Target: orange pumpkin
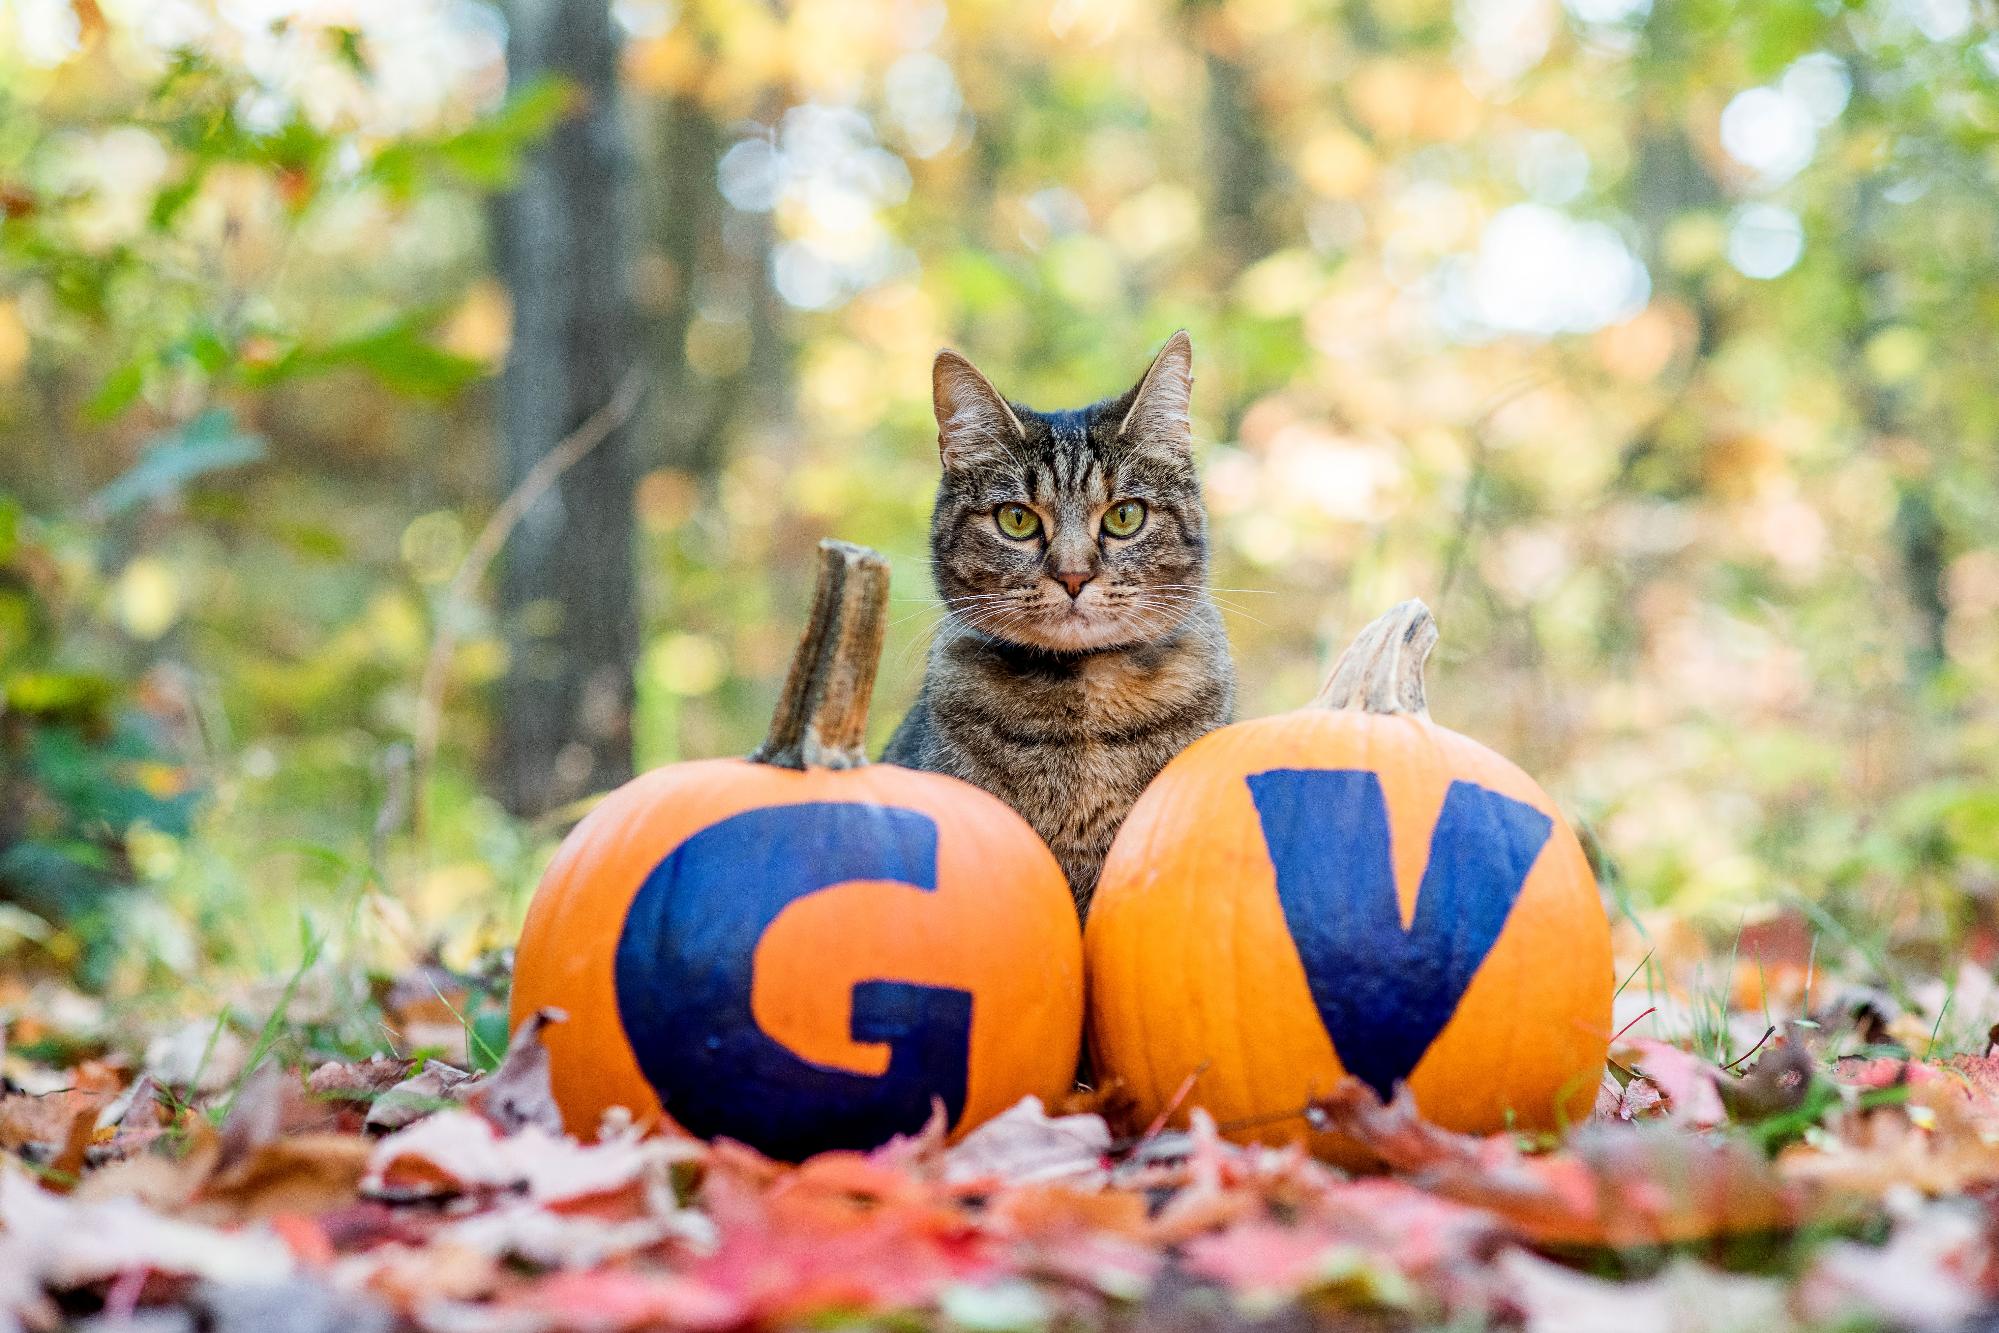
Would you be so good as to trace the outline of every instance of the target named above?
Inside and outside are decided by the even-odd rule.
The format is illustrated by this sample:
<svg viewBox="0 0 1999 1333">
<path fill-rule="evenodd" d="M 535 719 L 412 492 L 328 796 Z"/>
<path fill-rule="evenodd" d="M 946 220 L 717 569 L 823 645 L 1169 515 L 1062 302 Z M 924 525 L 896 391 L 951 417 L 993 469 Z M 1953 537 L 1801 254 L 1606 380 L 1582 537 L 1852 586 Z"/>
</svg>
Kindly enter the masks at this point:
<svg viewBox="0 0 1999 1333">
<path fill-rule="evenodd" d="M 1312 708 L 1221 728 L 1170 762 L 1134 807 L 1108 855 L 1086 929 L 1091 1045 L 1099 1072 L 1126 1085 L 1146 1118 L 1166 1112 L 1191 1077 L 1188 1105 L 1206 1106 L 1223 1128 L 1246 1140 L 1298 1141 L 1353 1165 L 1366 1159 L 1354 1143 L 1311 1131 L 1302 1112 L 1351 1073 L 1386 1099 L 1405 1080 L 1426 1118 L 1464 1132 L 1549 1128 L 1588 1112 L 1606 1060 L 1613 989 L 1608 922 L 1582 849 L 1545 792 L 1506 758 L 1428 719 L 1421 672 L 1437 630 L 1421 602 L 1407 602 L 1373 624 L 1343 657 Z"/>
<path fill-rule="evenodd" d="M 644 774 L 606 798 L 564 841 L 532 901 L 518 950 L 511 1011 L 516 1026 L 545 1005 L 569 1016 L 546 1032 L 554 1094 L 570 1130 L 589 1135 L 614 1105 L 650 1123 L 665 1114 L 699 1135 L 728 1135 L 784 1159 L 832 1148 L 866 1148 L 924 1126 L 937 1102 L 960 1133 L 1032 1093 L 1050 1099 L 1069 1090 L 1082 1035 L 1081 937 L 1062 871 L 1033 830 L 999 799 L 954 778 L 865 762 L 866 712 L 883 635 L 888 565 L 872 550 L 824 542 L 816 603 L 768 740 L 753 758 L 683 763 Z"/>
</svg>

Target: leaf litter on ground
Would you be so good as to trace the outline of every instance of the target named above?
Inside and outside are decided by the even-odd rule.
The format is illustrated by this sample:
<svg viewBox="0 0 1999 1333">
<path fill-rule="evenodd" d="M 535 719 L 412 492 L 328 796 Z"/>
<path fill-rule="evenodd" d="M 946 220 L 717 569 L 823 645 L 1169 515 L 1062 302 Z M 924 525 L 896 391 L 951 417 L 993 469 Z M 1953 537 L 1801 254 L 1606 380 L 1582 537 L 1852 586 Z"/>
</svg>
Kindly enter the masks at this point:
<svg viewBox="0 0 1999 1333">
<path fill-rule="evenodd" d="M 1557 1135 L 1459 1135 L 1423 1120 L 1406 1088 L 1385 1102 L 1351 1079 L 1302 1112 L 1316 1130 L 1343 1135 L 1375 1158 L 1376 1170 L 1348 1174 L 1294 1147 L 1235 1143 L 1197 1105 L 1172 1125 L 1135 1124 L 1116 1088 L 1080 1094 L 1053 1108 L 1031 1098 L 952 1142 L 940 1111 L 924 1130 L 875 1149 L 778 1164 L 741 1145 L 610 1119 L 585 1138 L 565 1135 L 549 1090 L 543 1013 L 521 1027 L 491 1073 L 415 1053 L 263 1061 L 219 1082 L 184 1036 L 132 1063 L 102 1042 L 67 1070 L 9 1065 L 0 1114 L 0 1333 L 38 1333 L 74 1325 L 236 1330 L 421 1330 L 450 1333 L 817 1327 L 848 1322 L 940 1329 L 1279 1328 L 1356 1319 L 1369 1328 L 1685 1329 L 1958 1328 L 1999 1299 L 1999 1057 L 1912 1057 L 1909 1015 L 1860 1004 L 1804 1022 L 1741 1024 L 1743 1055 L 1712 1057 L 1655 1033 L 1619 1038 L 1593 1116 Z"/>
</svg>

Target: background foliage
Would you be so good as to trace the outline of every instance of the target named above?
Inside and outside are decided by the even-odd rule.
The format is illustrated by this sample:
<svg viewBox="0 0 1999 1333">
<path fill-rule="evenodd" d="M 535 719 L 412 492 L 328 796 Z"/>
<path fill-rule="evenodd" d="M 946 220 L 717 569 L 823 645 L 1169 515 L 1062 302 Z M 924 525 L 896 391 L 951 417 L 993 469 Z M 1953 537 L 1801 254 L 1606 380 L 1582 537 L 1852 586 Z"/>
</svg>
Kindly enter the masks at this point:
<svg viewBox="0 0 1999 1333">
<path fill-rule="evenodd" d="M 1192 328 L 1220 585 L 1252 715 L 1303 701 L 1331 644 L 1404 595 L 1430 600 L 1445 630 L 1433 691 L 1436 716 L 1516 757 L 1572 811 L 1622 902 L 1724 924 L 1792 900 L 1862 954 L 1886 937 L 1937 966 L 1984 952 L 1999 863 L 1999 424 L 1993 381 L 1999 50 L 1983 0 L 1565 0 L 1033 0 L 1026 4 L 618 0 L 644 237 L 635 283 L 647 327 L 639 762 L 747 750 L 759 736 L 799 620 L 812 544 L 838 534 L 894 554 L 900 598 L 875 723 L 884 735 L 914 690 L 934 609 L 922 553 L 933 467 L 928 358 L 957 344 L 1016 398 L 1061 407 L 1123 389 L 1173 327 Z M 0 12 L 0 946 L 22 968 L 90 961 L 97 982 L 129 988 L 210 962 L 280 973 L 298 964 L 299 928 L 386 963 L 442 943 L 458 959 L 508 938 L 560 820 L 516 822 L 481 793 L 502 627 L 445 591 L 494 505 L 493 378 L 507 351 L 509 300 L 486 260 L 485 200 L 569 102 L 562 87 L 505 88 L 503 14 L 473 0 L 12 0 Z M 443 623 L 457 631 L 438 765 L 409 790 L 423 659 Z"/>
</svg>

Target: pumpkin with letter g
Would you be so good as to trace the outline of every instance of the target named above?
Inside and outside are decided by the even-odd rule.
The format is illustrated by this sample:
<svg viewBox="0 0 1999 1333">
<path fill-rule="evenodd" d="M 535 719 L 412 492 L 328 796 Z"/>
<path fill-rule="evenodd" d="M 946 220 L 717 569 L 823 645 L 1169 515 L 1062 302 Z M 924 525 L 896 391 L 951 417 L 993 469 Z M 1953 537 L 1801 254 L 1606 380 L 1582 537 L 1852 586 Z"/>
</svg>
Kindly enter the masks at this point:
<svg viewBox="0 0 1999 1333">
<path fill-rule="evenodd" d="M 1368 1158 L 1350 1141 L 1310 1130 L 1303 1111 L 1350 1074 L 1387 1100 L 1405 1080 L 1426 1119 L 1465 1133 L 1554 1128 L 1588 1113 L 1605 1065 L 1614 988 L 1608 922 L 1582 848 L 1542 788 L 1504 757 L 1429 720 L 1421 671 L 1438 634 L 1427 608 L 1409 601 L 1372 624 L 1342 658 L 1312 707 L 1211 732 L 1169 763 L 1136 804 L 1109 852 L 1086 928 L 1091 1047 L 1099 1072 L 1124 1084 L 1146 1117 L 1167 1113 L 1190 1078 L 1187 1104 L 1206 1107 L 1225 1132 L 1251 1140 L 1308 1142 L 1317 1152 L 1358 1166 Z"/>
<path fill-rule="evenodd" d="M 701 1136 L 726 1135 L 786 1160 L 833 1148 L 866 1148 L 924 1127 L 938 1104 L 957 1133 L 1033 1094 L 1051 1100 L 1069 1090 L 1080 1044 L 1083 984 L 1080 935 L 1066 882 L 1052 855 L 1025 822 L 997 798 L 950 777 L 865 762 L 866 713 L 883 638 L 887 561 L 865 548 L 824 542 L 813 611 L 767 742 L 753 757 L 675 764 L 640 776 L 603 800 L 566 838 L 536 891 L 518 948 L 511 1011 L 516 1026 L 547 1005 L 569 1015 L 545 1034 L 554 1095 L 571 1133 L 593 1135 L 609 1107 L 627 1107 L 642 1124 L 667 1116 Z"/>
</svg>

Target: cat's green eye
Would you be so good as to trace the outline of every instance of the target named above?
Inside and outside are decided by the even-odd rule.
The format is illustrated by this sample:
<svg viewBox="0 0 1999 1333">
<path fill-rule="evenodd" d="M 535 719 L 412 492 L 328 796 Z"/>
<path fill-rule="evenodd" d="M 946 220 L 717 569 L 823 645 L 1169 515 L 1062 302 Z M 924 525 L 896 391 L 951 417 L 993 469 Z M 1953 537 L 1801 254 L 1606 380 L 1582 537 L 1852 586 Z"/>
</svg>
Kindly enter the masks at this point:
<svg viewBox="0 0 1999 1333">
<path fill-rule="evenodd" d="M 994 512 L 995 521 L 1003 535 L 1016 540 L 1024 540 L 1035 536 L 1040 528 L 1040 519 L 1034 511 L 1021 504 L 1004 504 Z"/>
<path fill-rule="evenodd" d="M 1135 500 L 1128 500 L 1112 506 L 1104 515 L 1102 522 L 1103 531 L 1114 538 L 1128 538 L 1135 534 L 1144 523 L 1147 511 L 1143 503 Z"/>
</svg>

